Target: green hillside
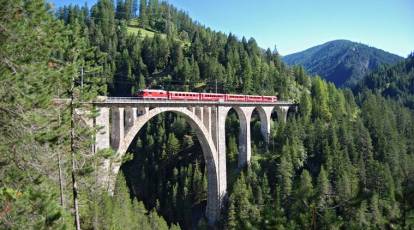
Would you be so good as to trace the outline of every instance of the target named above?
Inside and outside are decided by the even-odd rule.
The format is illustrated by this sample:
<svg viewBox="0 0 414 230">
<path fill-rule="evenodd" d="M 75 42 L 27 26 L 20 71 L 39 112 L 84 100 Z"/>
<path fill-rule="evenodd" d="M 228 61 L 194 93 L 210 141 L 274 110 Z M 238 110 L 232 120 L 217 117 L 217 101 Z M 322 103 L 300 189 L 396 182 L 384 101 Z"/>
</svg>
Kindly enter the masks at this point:
<svg viewBox="0 0 414 230">
<path fill-rule="evenodd" d="M 307 72 L 313 75 L 318 75 L 327 80 L 334 83 L 337 87 L 351 86 L 355 85 L 360 79 L 371 71 L 376 69 L 383 64 L 394 64 L 403 60 L 403 58 L 376 48 L 359 43 L 353 42 L 346 40 L 335 40 L 308 49 L 300 52 L 284 56 L 283 59 L 288 65 L 303 65 Z"/>
<path fill-rule="evenodd" d="M 381 68 L 371 73 L 366 76 L 358 83 L 354 89 L 355 92 L 362 92 L 366 90 L 371 90 L 372 92 L 380 94 L 385 97 L 390 98 L 414 110 L 414 57 L 412 53 L 408 58 L 401 62 L 395 65 Z"/>
</svg>

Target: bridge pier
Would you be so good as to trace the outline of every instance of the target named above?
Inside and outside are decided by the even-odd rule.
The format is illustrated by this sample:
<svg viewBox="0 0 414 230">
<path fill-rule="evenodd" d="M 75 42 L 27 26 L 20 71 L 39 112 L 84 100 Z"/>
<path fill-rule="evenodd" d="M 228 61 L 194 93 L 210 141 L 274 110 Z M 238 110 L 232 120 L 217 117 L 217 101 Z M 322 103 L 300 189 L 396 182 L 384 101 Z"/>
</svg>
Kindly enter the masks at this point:
<svg viewBox="0 0 414 230">
<path fill-rule="evenodd" d="M 204 125 L 210 134 L 211 134 L 211 122 L 212 118 L 211 113 L 211 107 L 204 107 L 202 108 L 203 112 L 203 120 L 202 120 Z"/>
<path fill-rule="evenodd" d="M 268 144 L 270 139 L 270 131 L 272 119 L 271 121 L 271 115 L 274 109 L 274 106 L 261 106 L 263 107 L 258 107 L 258 110 L 260 118 L 261 125 L 260 130 L 262 135 L 264 139 L 266 144 Z"/>
<path fill-rule="evenodd" d="M 110 149 L 110 120 L 109 122 L 110 114 L 110 108 L 106 107 L 97 107 L 98 115 L 95 119 L 95 126 L 97 127 L 97 131 L 95 135 L 95 139 L 94 150 L 96 154 L 99 150 Z M 98 174 L 96 178 L 98 186 L 102 187 L 108 190 L 110 185 L 110 162 L 108 159 L 104 159 L 100 164 L 97 172 Z"/>
<path fill-rule="evenodd" d="M 251 132 L 250 125 L 252 113 L 255 108 L 256 107 L 235 107 L 235 109 L 238 115 L 240 124 L 239 139 L 239 144 L 238 163 L 238 167 L 241 168 L 245 166 L 250 164 L 251 154 Z"/>
<path fill-rule="evenodd" d="M 227 196 L 227 192 L 226 157 L 226 146 L 225 127 L 225 123 L 228 111 L 232 108 L 231 107 L 221 106 L 220 106 L 210 108 L 211 114 L 211 135 L 217 151 L 217 161 L 218 169 L 217 171 L 219 180 L 218 183 L 219 189 L 218 187 L 219 195 L 219 206 L 218 208 L 219 212 L 223 208 L 223 204 Z"/>
<path fill-rule="evenodd" d="M 277 106 L 276 109 L 277 114 L 278 118 L 281 122 L 285 122 L 287 121 L 287 117 L 288 111 L 290 107 L 291 106 Z"/>
<path fill-rule="evenodd" d="M 126 134 L 133 125 L 135 123 L 137 111 L 137 108 L 133 107 L 126 107 L 124 113 L 125 111 L 125 132 Z"/>
<path fill-rule="evenodd" d="M 124 138 L 124 108 L 116 107 L 115 107 L 111 109 L 111 145 L 114 149 L 118 149 L 119 145 L 120 147 L 120 143 Z"/>
</svg>

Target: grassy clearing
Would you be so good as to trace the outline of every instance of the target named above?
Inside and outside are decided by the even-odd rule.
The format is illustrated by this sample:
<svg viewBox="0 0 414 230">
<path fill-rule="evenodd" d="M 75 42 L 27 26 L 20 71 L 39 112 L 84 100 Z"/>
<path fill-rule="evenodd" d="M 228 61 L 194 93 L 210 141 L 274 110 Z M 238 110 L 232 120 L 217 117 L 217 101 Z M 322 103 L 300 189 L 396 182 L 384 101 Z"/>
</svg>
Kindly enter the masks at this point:
<svg viewBox="0 0 414 230">
<path fill-rule="evenodd" d="M 146 37 L 152 38 L 157 34 L 161 36 L 161 38 L 166 39 L 167 35 L 166 34 L 157 32 L 157 31 L 145 28 L 140 28 L 139 25 L 139 21 L 136 19 L 132 19 L 128 22 L 127 33 L 133 35 L 131 34 L 139 35 L 140 38 L 143 39 Z M 173 39 L 181 43 L 186 48 L 188 48 L 191 44 L 191 42 L 187 41 L 183 41 L 177 38 L 175 38 Z"/>
<path fill-rule="evenodd" d="M 141 28 L 128 26 L 127 30 L 128 32 L 128 34 L 133 34 L 140 35 L 140 38 L 144 38 L 148 36 L 149 37 L 151 38 L 155 36 L 156 32 L 151 31 Z M 166 38 L 166 35 L 161 33 L 158 34 L 161 35 L 162 38 Z"/>
</svg>

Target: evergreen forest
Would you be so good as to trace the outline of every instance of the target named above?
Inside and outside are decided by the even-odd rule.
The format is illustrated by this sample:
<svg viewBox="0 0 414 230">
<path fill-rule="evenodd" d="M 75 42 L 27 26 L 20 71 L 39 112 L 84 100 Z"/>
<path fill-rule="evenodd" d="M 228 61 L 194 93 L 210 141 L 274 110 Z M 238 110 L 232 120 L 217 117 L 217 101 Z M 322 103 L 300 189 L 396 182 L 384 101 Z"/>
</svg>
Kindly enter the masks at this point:
<svg viewBox="0 0 414 230">
<path fill-rule="evenodd" d="M 276 49 L 261 49 L 255 40 L 215 31 L 195 21 L 186 13 L 164 1 L 152 0 L 99 0 L 93 5 L 69 5 L 57 9 L 43 0 L 0 0 L 0 140 L 0 229 L 414 229 L 414 54 L 395 65 L 382 66 L 364 77 L 352 88 L 339 88 L 317 76 L 310 76 L 302 66 L 287 66 Z M 275 95 L 280 99 L 298 103 L 298 111 L 290 111 L 286 123 L 274 113 L 269 144 L 260 136 L 260 115 L 255 111 L 251 122 L 252 158 L 249 167 L 237 168 L 239 119 L 232 108 L 226 120 L 227 200 L 220 219 L 213 227 L 209 225 L 205 216 L 208 184 L 204 157 L 196 135 L 184 118 L 173 113 L 165 113 L 155 117 L 140 130 L 124 157 L 113 195 L 97 185 L 99 160 L 115 157 L 111 149 L 91 153 L 91 136 L 100 130 L 84 127 L 74 112 L 83 109 L 91 110 L 90 118 L 96 116 L 95 108 L 82 102 L 94 100 L 97 96 L 128 97 L 145 88 L 185 91 Z"/>
</svg>

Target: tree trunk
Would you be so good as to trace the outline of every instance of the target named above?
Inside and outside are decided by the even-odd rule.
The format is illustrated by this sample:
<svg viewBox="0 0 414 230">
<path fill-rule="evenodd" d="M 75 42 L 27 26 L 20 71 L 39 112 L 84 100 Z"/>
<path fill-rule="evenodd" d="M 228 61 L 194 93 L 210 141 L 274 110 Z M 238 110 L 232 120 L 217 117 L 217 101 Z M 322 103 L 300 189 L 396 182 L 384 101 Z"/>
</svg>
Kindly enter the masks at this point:
<svg viewBox="0 0 414 230">
<path fill-rule="evenodd" d="M 78 193 L 76 177 L 76 169 L 75 148 L 74 138 L 75 140 L 74 120 L 74 78 L 72 78 L 72 85 L 70 93 L 71 95 L 70 109 L 71 115 L 71 120 L 70 141 L 71 154 L 72 168 L 72 180 L 73 200 L 75 212 L 74 214 L 75 216 L 75 222 L 76 230 L 80 230 L 80 219 L 79 215 L 78 198 Z"/>
<path fill-rule="evenodd" d="M 59 152 L 58 154 L 58 161 L 59 177 L 60 193 L 60 203 L 63 208 L 65 208 L 65 205 L 66 201 L 65 203 L 64 192 L 64 186 L 62 170 L 61 161 L 61 156 Z"/>
<path fill-rule="evenodd" d="M 66 203 L 64 195 L 64 188 L 63 175 L 62 171 L 61 156 L 60 150 L 58 150 L 58 163 L 59 177 L 60 195 L 60 202 L 61 206 L 65 209 L 66 205 Z M 61 118 L 60 109 L 59 107 L 58 120 L 58 125 L 60 128 L 61 124 Z"/>
</svg>

